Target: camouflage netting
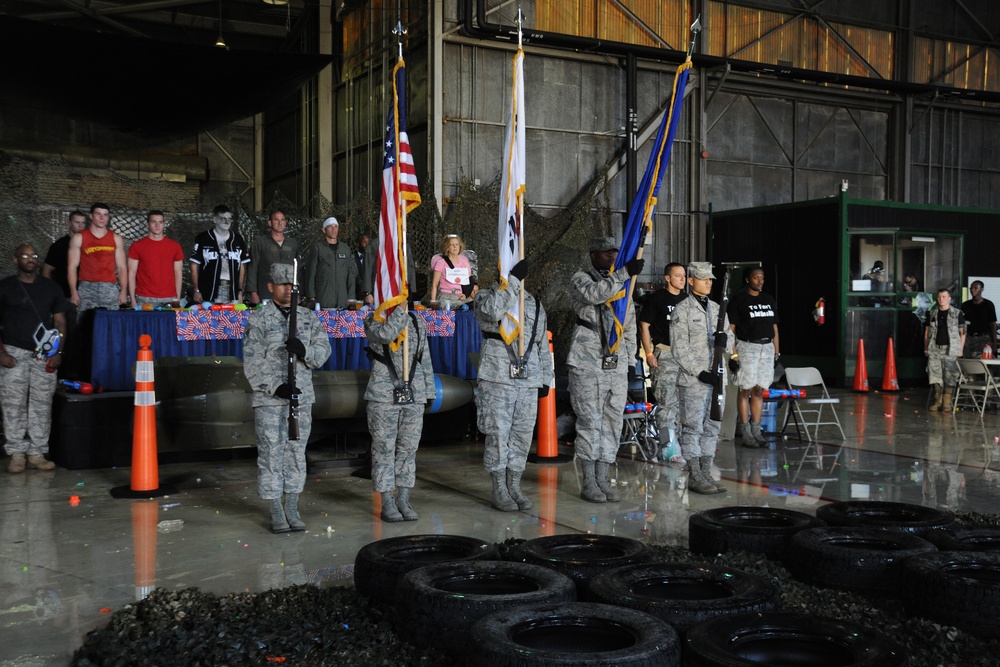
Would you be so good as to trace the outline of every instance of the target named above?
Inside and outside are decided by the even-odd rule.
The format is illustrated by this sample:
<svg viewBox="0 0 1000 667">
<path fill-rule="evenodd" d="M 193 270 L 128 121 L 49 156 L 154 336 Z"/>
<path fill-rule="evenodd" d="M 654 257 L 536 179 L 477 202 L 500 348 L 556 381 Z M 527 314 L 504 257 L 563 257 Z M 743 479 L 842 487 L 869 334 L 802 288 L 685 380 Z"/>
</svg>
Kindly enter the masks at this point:
<svg viewBox="0 0 1000 667">
<path fill-rule="evenodd" d="M 87 213 L 92 202 L 99 199 L 111 206 L 112 226 L 129 244 L 146 234 L 145 214 L 150 209 L 164 209 L 168 225 L 167 233 L 189 253 L 195 236 L 212 225 L 211 208 L 221 202 L 233 209 L 241 233 L 249 243 L 265 229 L 269 212 L 281 208 L 288 220 L 287 233 L 298 239 L 305 253 L 322 238 L 321 223 L 328 216 L 338 217 L 342 240 L 352 244 L 359 233 L 375 236 L 379 217 L 378 193 L 359 192 L 350 204 L 333 204 L 318 196 L 306 206 L 296 205 L 278 191 L 260 211 L 249 209 L 237 192 L 220 201 L 200 202 L 196 186 L 180 193 L 178 184 L 132 178 L 116 173 L 104 177 L 98 195 L 87 177 L 79 177 L 61 160 L 34 162 L 11 157 L 0 152 L 0 215 L 4 221 L 0 238 L 0 257 L 12 257 L 14 248 L 23 243 L 32 243 L 43 258 L 52 242 L 66 233 L 67 213 L 77 208 Z M 608 203 L 602 196 L 606 185 L 605 174 L 597 174 L 590 184 L 566 209 L 546 218 L 525 206 L 526 255 L 532 264 L 528 285 L 547 309 L 555 341 L 557 364 L 564 360 L 575 315 L 570 311 L 566 288 L 571 275 L 585 264 L 588 238 L 613 233 Z M 432 193 L 423 192 L 423 204 L 407 216 L 409 249 L 417 271 L 416 296 L 426 296 L 430 261 L 445 234 L 456 233 L 479 258 L 479 283 L 487 287 L 496 280 L 497 221 L 500 184 L 498 180 L 481 186 L 462 181 L 455 196 L 447 201 L 446 218 L 442 220 Z M 14 273 L 13 262 L 0 260 L 0 277 Z M 77 203 L 54 205 L 45 199 L 55 197 Z M 189 272 L 185 262 L 185 290 L 190 290 Z M 185 211 L 162 204 L 180 201 Z"/>
</svg>

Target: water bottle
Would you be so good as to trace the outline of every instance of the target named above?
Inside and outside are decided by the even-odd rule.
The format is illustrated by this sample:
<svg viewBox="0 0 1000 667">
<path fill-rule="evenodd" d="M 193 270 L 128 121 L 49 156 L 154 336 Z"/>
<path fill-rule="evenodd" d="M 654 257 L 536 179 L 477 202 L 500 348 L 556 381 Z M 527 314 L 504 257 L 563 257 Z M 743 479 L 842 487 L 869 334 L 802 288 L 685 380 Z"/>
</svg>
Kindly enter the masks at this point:
<svg viewBox="0 0 1000 667">
<path fill-rule="evenodd" d="M 174 519 L 172 520 L 168 520 L 160 521 L 157 525 L 158 532 L 164 533 L 175 532 L 181 530 L 184 524 L 184 521 L 180 519 Z"/>
</svg>

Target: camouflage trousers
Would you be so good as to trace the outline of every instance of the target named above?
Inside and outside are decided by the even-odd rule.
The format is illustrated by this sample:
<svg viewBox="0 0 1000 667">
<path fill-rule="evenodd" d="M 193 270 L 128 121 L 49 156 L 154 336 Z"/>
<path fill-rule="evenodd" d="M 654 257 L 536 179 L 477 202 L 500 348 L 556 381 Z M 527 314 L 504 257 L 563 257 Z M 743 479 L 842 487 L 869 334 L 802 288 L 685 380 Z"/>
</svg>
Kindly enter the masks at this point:
<svg viewBox="0 0 1000 667">
<path fill-rule="evenodd" d="M 477 399 L 477 427 L 485 436 L 483 459 L 484 468 L 491 473 L 509 469 L 522 472 L 525 468 L 527 456 L 531 446 L 538 405 L 538 390 L 535 386 L 522 387 L 479 380 Z"/>
<path fill-rule="evenodd" d="M 927 367 L 930 385 L 938 384 L 950 391 L 958 382 L 959 374 L 958 370 L 957 359 L 948 355 L 949 346 L 930 343 L 928 347 L 928 362 Z"/>
<path fill-rule="evenodd" d="M 574 367 L 568 368 L 571 405 L 577 417 L 576 426 L 575 457 L 583 460 L 613 463 L 618 452 L 623 422 L 623 413 L 627 395 L 627 370 L 623 365 L 611 371 L 578 369 Z"/>
<path fill-rule="evenodd" d="M 79 311 L 101 307 L 116 310 L 119 306 L 118 299 L 120 291 L 118 283 L 114 282 L 98 282 L 80 281 L 77 289 L 80 300 Z"/>
<path fill-rule="evenodd" d="M 683 426 L 680 442 L 682 456 L 686 460 L 698 457 L 714 457 L 717 448 L 721 422 L 710 420 L 710 409 L 713 392 L 712 386 L 699 382 L 692 386 L 683 386 L 678 389 L 680 408 L 680 420 Z"/>
<path fill-rule="evenodd" d="M 136 295 L 136 305 L 139 306 L 146 304 L 152 305 L 154 307 L 169 307 L 170 303 L 175 299 L 167 297 L 161 298 L 140 296 L 142 295 Z"/>
<path fill-rule="evenodd" d="M 52 418 L 52 401 L 57 383 L 57 374 L 46 372 L 46 361 L 35 360 L 33 352 L 7 345 L 6 352 L 16 359 L 17 363 L 13 368 L 0 368 L 0 404 L 2 408 L 4 433 L 6 438 L 5 451 L 9 454 L 18 452 L 35 455 L 48 453 Z"/>
<path fill-rule="evenodd" d="M 967 334 L 965 348 L 963 358 L 981 359 L 985 348 L 991 344 L 991 338 L 989 334 L 973 336 Z"/>
<path fill-rule="evenodd" d="M 260 497 L 265 500 L 277 499 L 288 493 L 301 493 L 304 487 L 306 472 L 305 452 L 312 425 L 311 404 L 301 406 L 298 419 L 300 436 L 298 441 L 288 441 L 288 404 L 276 406 L 262 406 L 254 408 L 255 428 L 258 451 L 258 492 Z"/>
<path fill-rule="evenodd" d="M 655 351 L 658 367 L 650 369 L 653 381 L 654 396 L 659 408 L 656 413 L 656 420 L 661 443 L 665 444 L 667 440 L 667 430 L 676 428 L 678 417 L 677 381 L 679 373 L 679 366 L 669 350 L 658 348 Z"/>
<path fill-rule="evenodd" d="M 372 458 L 371 475 L 375 492 L 382 493 L 400 487 L 412 488 L 415 484 L 415 458 L 422 432 L 424 405 L 421 403 L 405 405 L 368 401 L 367 406 L 367 416 L 369 431 L 372 438 Z"/>
</svg>

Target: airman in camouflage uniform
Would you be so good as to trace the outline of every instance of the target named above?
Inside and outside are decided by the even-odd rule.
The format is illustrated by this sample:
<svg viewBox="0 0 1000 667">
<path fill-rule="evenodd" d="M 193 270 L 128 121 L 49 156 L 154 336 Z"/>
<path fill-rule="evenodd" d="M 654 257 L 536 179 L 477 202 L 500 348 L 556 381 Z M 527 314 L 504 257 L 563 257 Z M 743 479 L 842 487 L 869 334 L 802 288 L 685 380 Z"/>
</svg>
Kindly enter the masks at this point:
<svg viewBox="0 0 1000 667">
<path fill-rule="evenodd" d="M 3 333 L 0 348 L 0 404 L 3 414 L 3 426 L 6 437 L 5 450 L 11 457 L 8 467 L 10 473 L 23 473 L 26 467 L 41 470 L 52 470 L 56 465 L 44 457 L 48 451 L 51 422 L 52 399 L 57 385 L 56 373 L 62 361 L 62 348 L 51 356 L 36 351 L 35 332 L 40 325 L 49 330 L 56 329 L 64 341 L 66 326 L 65 312 L 68 306 L 62 291 L 56 283 L 38 274 L 39 258 L 33 246 L 23 244 L 15 248 L 13 255 L 18 274 L 0 280 L 0 329 Z"/>
<path fill-rule="evenodd" d="M 958 308 L 951 307 L 951 295 L 948 289 L 939 289 L 936 296 L 936 306 L 929 310 L 926 317 L 924 332 L 924 353 L 928 360 L 927 369 L 932 390 L 930 411 L 952 411 L 952 392 L 958 382 L 959 374 L 957 359 L 962 355 L 966 339 L 966 325 L 963 312 Z"/>
<path fill-rule="evenodd" d="M 698 494 L 718 493 L 725 491 L 710 474 L 717 446 L 721 422 L 710 420 L 710 409 L 713 393 L 711 367 L 720 306 L 708 298 L 714 279 L 711 262 L 691 262 L 687 268 L 688 281 L 693 293 L 678 304 L 673 313 L 670 328 L 672 354 L 680 367 L 678 386 L 681 422 L 683 426 L 680 442 L 682 455 L 690 467 L 688 488 Z M 733 335 L 727 317 L 721 336 L 725 337 L 727 352 L 733 349 Z"/>
<path fill-rule="evenodd" d="M 367 402 L 367 418 L 372 441 L 372 478 L 374 490 L 382 496 L 381 519 L 391 522 L 415 520 L 419 517 L 409 503 L 409 494 L 415 483 L 415 458 L 422 431 L 425 404 L 436 397 L 435 380 L 426 337 L 426 325 L 422 319 L 397 306 L 383 323 L 376 321 L 373 312 L 366 316 L 364 325 L 372 356 L 371 374 L 364 397 Z M 393 399 L 396 388 L 392 375 L 397 374 L 398 382 L 403 382 L 403 345 L 393 352 L 386 347 L 399 336 L 405 326 L 407 333 L 412 404 L 396 404 Z M 388 351 L 392 366 L 391 370 L 384 357 Z"/>
<path fill-rule="evenodd" d="M 528 263 L 523 260 L 510 269 L 506 289 L 501 289 L 498 283 L 478 292 L 475 298 L 476 317 L 484 336 L 478 371 L 477 412 L 479 430 L 485 434 L 484 467 L 491 474 L 493 486 L 492 503 L 497 510 L 510 511 L 532 509 L 531 501 L 521 492 L 520 483 L 531 442 L 540 397 L 547 394 L 554 381 L 552 359 L 547 340 L 547 322 L 545 310 L 526 289 L 520 323 L 524 336 L 525 353 L 523 363 L 518 358 L 519 344 L 517 338 L 508 346 L 500 335 L 500 322 L 518 301 L 523 287 L 521 282 L 528 270 Z M 513 378 L 511 368 L 514 362 L 524 366 L 524 374 Z"/>
<path fill-rule="evenodd" d="M 631 305 L 628 309 L 614 367 L 605 367 L 604 358 L 609 355 L 607 347 L 609 333 L 614 327 L 613 310 L 605 303 L 620 292 L 629 276 L 636 276 L 642 271 L 643 259 L 632 259 L 626 266 L 611 272 L 619 247 L 612 236 L 592 239 L 589 246 L 591 266 L 574 274 L 569 287 L 570 300 L 577 317 L 567 358 L 571 404 L 577 417 L 576 428 L 575 455 L 581 462 L 584 474 L 581 498 L 591 502 L 615 502 L 621 499 L 608 482 L 608 467 L 617 457 L 623 421 L 623 412 L 627 397 L 628 368 L 634 357 L 637 344 L 635 313 Z"/>
<path fill-rule="evenodd" d="M 316 401 L 310 370 L 323 366 L 331 353 L 330 342 L 324 327 L 310 310 L 297 306 L 297 329 L 293 337 L 288 330 L 288 313 L 290 309 L 293 267 L 286 264 L 275 264 L 271 266 L 269 289 L 273 292 L 272 301 L 250 317 L 246 328 L 244 348 L 244 373 L 252 388 L 259 470 L 258 491 L 261 498 L 271 501 L 271 530 L 276 533 L 306 530 L 297 510 L 298 497 L 304 487 L 306 472 L 305 451 L 311 428 L 311 406 Z M 298 394 L 299 407 L 298 420 L 300 435 L 297 441 L 288 440 L 289 402 L 293 394 Z M 294 388 L 287 383 L 289 354 L 295 354 L 297 358 Z"/>
</svg>

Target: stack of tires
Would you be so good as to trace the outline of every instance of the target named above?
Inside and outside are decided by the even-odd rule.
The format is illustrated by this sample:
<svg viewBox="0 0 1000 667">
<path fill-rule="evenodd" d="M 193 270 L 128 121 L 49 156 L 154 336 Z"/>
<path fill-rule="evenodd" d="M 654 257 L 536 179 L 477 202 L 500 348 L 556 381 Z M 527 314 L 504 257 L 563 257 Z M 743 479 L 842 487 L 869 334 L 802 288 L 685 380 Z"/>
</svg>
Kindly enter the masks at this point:
<svg viewBox="0 0 1000 667">
<path fill-rule="evenodd" d="M 683 647 L 684 665 L 801 664 L 892 666 L 906 664 L 901 649 L 874 631 L 805 614 L 780 612 L 780 594 L 774 585 L 762 578 L 732 568 L 703 564 L 654 562 L 653 550 L 639 542 L 622 537 L 594 535 L 564 535 L 532 539 L 513 548 L 509 561 L 497 561 L 494 545 L 456 536 L 428 535 L 382 540 L 360 550 L 354 571 L 357 589 L 387 607 L 401 636 L 414 644 L 439 648 L 464 665 L 680 665 Z M 784 515 L 777 522 L 805 529 L 811 521 L 797 522 Z"/>
</svg>

